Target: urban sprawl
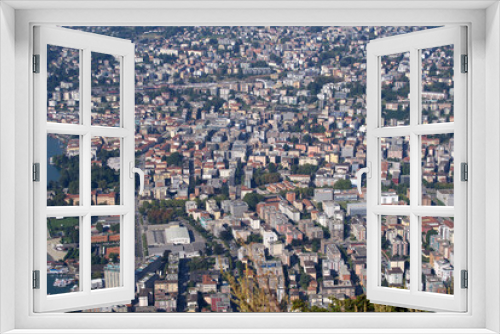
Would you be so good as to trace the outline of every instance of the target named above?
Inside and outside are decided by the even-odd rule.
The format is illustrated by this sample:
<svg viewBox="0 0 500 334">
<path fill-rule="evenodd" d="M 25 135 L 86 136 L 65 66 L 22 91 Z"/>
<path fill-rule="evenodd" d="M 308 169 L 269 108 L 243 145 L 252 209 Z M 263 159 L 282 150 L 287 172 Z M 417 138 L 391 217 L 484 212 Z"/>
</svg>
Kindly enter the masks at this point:
<svg viewBox="0 0 500 334">
<path fill-rule="evenodd" d="M 136 165 L 146 172 L 144 194 L 136 197 L 136 297 L 130 304 L 92 310 L 103 312 L 265 312 L 319 310 L 348 311 L 355 301 L 364 301 L 365 311 L 378 310 L 366 301 L 366 187 L 358 194 L 356 172 L 366 164 L 366 46 L 369 40 L 423 29 L 410 27 L 90 27 L 81 30 L 133 40 L 136 45 L 135 139 Z M 453 218 L 423 217 L 421 221 L 422 290 L 453 295 Z M 59 47 L 48 47 L 48 122 L 78 123 L 82 115 L 80 108 L 78 51 Z M 453 122 L 453 46 L 444 46 L 422 51 L 422 123 Z M 79 290 L 79 218 L 48 218 L 48 255 L 49 291 L 55 294 Z M 421 136 L 422 155 L 422 205 L 453 205 L 453 134 Z M 381 286 L 410 289 L 409 260 L 409 216 L 381 216 Z M 120 216 L 92 217 L 92 289 L 103 289 L 120 286 Z M 381 57 L 381 126 L 409 125 L 409 52 Z M 120 127 L 120 62 L 114 56 L 92 53 L 92 125 Z M 410 192 L 409 137 L 380 138 L 381 160 L 381 205 L 409 205 Z M 92 139 L 92 205 L 120 204 L 120 138 L 96 137 Z M 79 205 L 79 136 L 48 134 L 62 145 L 62 153 L 50 157 L 50 163 L 58 172 L 58 179 L 48 182 L 48 206 Z"/>
</svg>

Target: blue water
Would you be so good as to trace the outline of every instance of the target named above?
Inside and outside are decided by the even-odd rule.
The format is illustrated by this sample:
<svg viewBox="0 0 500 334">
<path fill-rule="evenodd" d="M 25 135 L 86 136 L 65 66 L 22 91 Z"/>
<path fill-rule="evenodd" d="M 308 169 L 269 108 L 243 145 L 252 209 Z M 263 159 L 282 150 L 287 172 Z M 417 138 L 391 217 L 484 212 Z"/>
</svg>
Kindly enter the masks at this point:
<svg viewBox="0 0 500 334">
<path fill-rule="evenodd" d="M 64 146 L 63 142 L 51 136 L 47 136 L 47 183 L 51 181 L 59 181 L 60 174 L 58 170 L 55 166 L 50 164 L 50 158 L 56 155 L 60 155 L 64 153 Z"/>
</svg>

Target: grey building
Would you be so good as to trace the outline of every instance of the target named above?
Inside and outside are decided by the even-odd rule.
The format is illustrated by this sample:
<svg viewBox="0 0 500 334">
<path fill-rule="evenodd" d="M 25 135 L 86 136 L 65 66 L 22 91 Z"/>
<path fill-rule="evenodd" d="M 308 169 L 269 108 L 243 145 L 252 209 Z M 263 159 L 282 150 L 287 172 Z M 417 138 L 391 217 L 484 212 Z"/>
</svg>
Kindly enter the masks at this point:
<svg viewBox="0 0 500 334">
<path fill-rule="evenodd" d="M 245 187 L 249 188 L 253 188 L 252 187 L 253 169 L 252 166 L 248 166 L 248 164 L 244 170 L 245 176 L 245 178 L 244 183 Z"/>
<path fill-rule="evenodd" d="M 230 210 L 231 214 L 234 218 L 243 218 L 244 214 L 248 209 L 248 204 L 242 201 L 233 201 L 230 206 Z"/>
<path fill-rule="evenodd" d="M 314 192 L 314 200 L 317 202 L 329 201 L 333 200 L 333 197 L 334 193 L 333 189 L 323 188 L 319 189 L 315 189 Z"/>
<path fill-rule="evenodd" d="M 444 203 L 445 206 L 453 206 L 454 204 L 454 190 L 452 189 L 440 189 L 436 191 L 437 199 Z"/>
<path fill-rule="evenodd" d="M 352 216 L 357 215 L 366 215 L 367 210 L 366 205 L 366 203 L 348 203 L 347 206 L 347 214 Z"/>
<path fill-rule="evenodd" d="M 105 288 L 121 287 L 120 280 L 120 264 L 107 264 L 104 268 L 104 278 Z"/>
</svg>

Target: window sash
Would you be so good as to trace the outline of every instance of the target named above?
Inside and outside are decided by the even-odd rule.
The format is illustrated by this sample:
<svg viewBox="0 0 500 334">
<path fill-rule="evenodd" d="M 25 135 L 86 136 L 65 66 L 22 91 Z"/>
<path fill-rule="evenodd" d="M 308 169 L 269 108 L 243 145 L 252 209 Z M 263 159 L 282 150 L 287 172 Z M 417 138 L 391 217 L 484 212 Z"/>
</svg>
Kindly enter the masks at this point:
<svg viewBox="0 0 500 334">
<path fill-rule="evenodd" d="M 67 311 L 91 307 L 112 302 L 117 303 L 127 303 L 134 298 L 134 237 L 134 219 L 135 213 L 134 180 L 130 175 L 130 169 L 135 162 L 134 150 L 135 144 L 134 104 L 135 76 L 134 59 L 135 49 L 133 44 L 128 41 L 68 29 L 47 27 L 35 27 L 34 46 L 34 53 L 40 55 L 40 73 L 34 74 L 34 161 L 40 162 L 40 181 L 34 183 L 34 270 L 40 270 L 40 288 L 34 290 L 34 312 Z M 79 124 L 47 123 L 47 45 L 52 45 L 80 50 L 79 64 L 80 78 Z M 80 291 L 54 295 L 47 295 L 47 217 L 79 217 L 79 283 Z M 48 133 L 78 135 L 80 140 L 79 168 L 80 172 L 79 193 L 80 206 L 47 206 L 47 148 L 46 139 Z M 121 215 L 120 248 L 121 287 L 91 290 L 91 217 L 99 215 Z M 120 76 L 120 119 L 121 127 L 115 128 L 91 125 L 91 52 L 97 52 L 114 55 L 121 57 Z M 99 206 L 91 204 L 91 140 L 93 136 L 115 137 L 120 139 L 120 205 L 105 205 Z"/>
<path fill-rule="evenodd" d="M 367 68 L 367 124 L 367 161 L 371 166 L 371 176 L 367 183 L 367 297 L 375 303 L 429 310 L 466 311 L 467 289 L 461 289 L 461 270 L 467 269 L 467 190 L 466 183 L 460 180 L 460 163 L 467 162 L 466 113 L 467 103 L 466 74 L 461 73 L 461 54 L 467 54 L 465 39 L 467 28 L 457 26 L 439 28 L 375 40 L 368 43 Z M 454 123 L 420 124 L 421 118 L 421 62 L 420 49 L 454 44 Z M 454 217 L 454 295 L 448 295 L 419 291 L 421 286 L 421 226 L 420 221 L 422 216 Z M 454 132 L 454 207 L 436 207 L 420 205 L 421 199 L 421 134 L 442 134 Z M 409 126 L 393 127 L 381 127 L 380 56 L 410 52 L 410 122 Z M 405 215 L 410 217 L 410 290 L 382 287 L 380 283 L 381 269 L 381 215 Z M 410 205 L 394 206 L 378 205 L 381 193 L 380 150 L 380 137 L 410 136 Z"/>
</svg>

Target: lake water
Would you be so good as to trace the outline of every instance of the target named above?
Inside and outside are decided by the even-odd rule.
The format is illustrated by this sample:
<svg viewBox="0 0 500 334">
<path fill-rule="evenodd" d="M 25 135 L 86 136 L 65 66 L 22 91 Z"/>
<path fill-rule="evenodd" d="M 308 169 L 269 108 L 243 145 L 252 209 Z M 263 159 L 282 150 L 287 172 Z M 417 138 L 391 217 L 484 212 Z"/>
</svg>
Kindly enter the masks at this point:
<svg viewBox="0 0 500 334">
<path fill-rule="evenodd" d="M 47 183 L 51 181 L 59 181 L 60 174 L 58 170 L 55 166 L 50 164 L 50 158 L 54 156 L 64 154 L 64 143 L 56 138 L 51 136 L 47 136 Z"/>
</svg>

